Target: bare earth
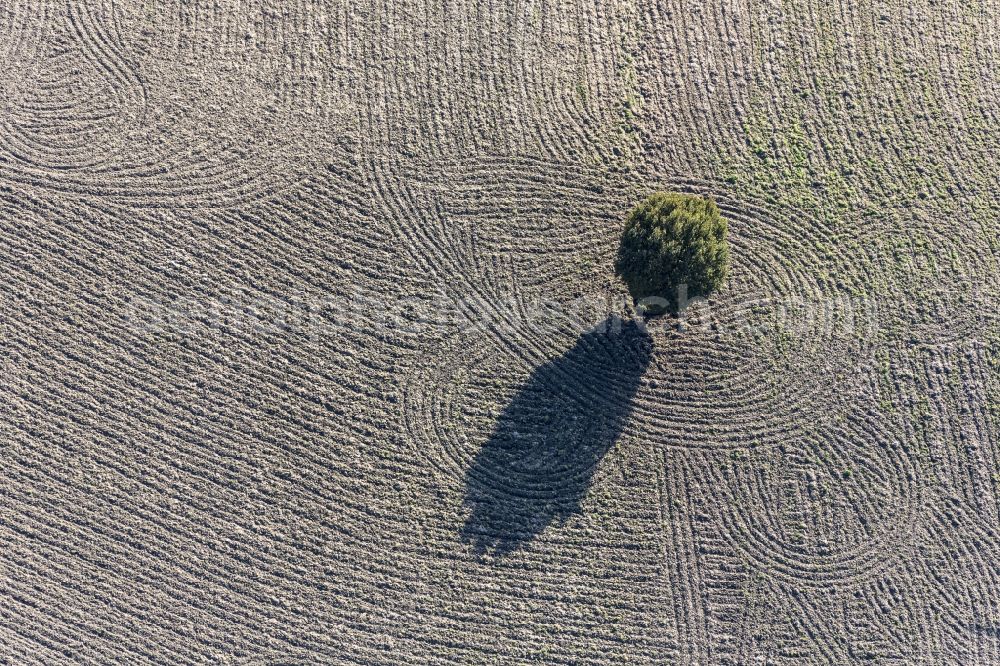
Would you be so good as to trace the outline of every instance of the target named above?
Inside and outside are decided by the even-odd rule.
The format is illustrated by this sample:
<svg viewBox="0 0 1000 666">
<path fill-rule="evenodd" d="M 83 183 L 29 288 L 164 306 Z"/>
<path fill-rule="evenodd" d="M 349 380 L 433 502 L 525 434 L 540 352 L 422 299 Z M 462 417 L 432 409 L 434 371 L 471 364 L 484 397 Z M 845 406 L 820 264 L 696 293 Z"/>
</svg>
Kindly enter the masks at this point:
<svg viewBox="0 0 1000 666">
<path fill-rule="evenodd" d="M 0 0 L 0 663 L 660 664 L 1000 664 L 1000 4 L 929 0 L 886 3 L 638 0 Z M 611 267 L 626 211 L 654 189 L 713 195 L 729 223 L 732 265 L 726 285 L 682 323 L 668 318 L 637 326 Z"/>
</svg>

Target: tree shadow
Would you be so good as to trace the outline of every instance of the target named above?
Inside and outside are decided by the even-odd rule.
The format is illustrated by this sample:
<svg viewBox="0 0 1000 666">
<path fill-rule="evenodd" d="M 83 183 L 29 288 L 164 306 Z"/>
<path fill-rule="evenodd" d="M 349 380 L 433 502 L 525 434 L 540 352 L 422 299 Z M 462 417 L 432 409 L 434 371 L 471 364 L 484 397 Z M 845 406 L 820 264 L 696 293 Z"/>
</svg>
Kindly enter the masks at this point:
<svg viewBox="0 0 1000 666">
<path fill-rule="evenodd" d="M 494 429 L 469 466 L 465 476 L 465 508 L 470 512 L 460 535 L 481 554 L 488 551 L 503 555 L 529 542 L 555 520 L 562 522 L 579 510 L 600 461 L 619 438 L 643 374 L 650 361 L 652 344 L 642 325 L 613 317 L 580 337 L 567 353 L 537 368 L 497 418 Z"/>
</svg>

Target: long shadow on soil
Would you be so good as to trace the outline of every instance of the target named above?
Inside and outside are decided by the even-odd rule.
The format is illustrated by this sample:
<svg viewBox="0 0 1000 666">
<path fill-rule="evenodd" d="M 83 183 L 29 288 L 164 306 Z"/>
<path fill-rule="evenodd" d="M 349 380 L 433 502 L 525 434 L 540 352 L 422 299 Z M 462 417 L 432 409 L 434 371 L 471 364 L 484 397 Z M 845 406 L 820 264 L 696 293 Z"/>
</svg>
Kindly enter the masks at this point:
<svg viewBox="0 0 1000 666">
<path fill-rule="evenodd" d="M 651 342 L 642 327 L 633 322 L 611 319 L 585 334 L 564 355 L 537 368 L 500 415 L 489 438 L 469 466 L 465 478 L 465 504 L 470 513 L 460 535 L 479 552 L 507 553 L 529 542 L 556 519 L 561 522 L 579 510 L 599 463 L 620 436 L 632 401 L 651 356 Z"/>
</svg>

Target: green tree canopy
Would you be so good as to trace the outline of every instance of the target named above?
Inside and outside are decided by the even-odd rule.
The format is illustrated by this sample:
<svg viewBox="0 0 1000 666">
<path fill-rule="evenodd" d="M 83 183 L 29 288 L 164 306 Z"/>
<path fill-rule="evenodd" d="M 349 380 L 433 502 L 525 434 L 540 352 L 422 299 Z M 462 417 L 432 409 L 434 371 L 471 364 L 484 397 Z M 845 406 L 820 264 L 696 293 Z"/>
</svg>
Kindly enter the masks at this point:
<svg viewBox="0 0 1000 666">
<path fill-rule="evenodd" d="M 724 281 L 728 267 L 727 225 L 714 201 L 708 198 L 688 194 L 659 192 L 652 195 L 634 208 L 627 219 L 615 265 L 616 273 L 624 280 L 634 300 L 646 314 L 659 314 L 667 310 L 675 312 L 684 305 L 683 300 L 708 295 Z"/>
</svg>

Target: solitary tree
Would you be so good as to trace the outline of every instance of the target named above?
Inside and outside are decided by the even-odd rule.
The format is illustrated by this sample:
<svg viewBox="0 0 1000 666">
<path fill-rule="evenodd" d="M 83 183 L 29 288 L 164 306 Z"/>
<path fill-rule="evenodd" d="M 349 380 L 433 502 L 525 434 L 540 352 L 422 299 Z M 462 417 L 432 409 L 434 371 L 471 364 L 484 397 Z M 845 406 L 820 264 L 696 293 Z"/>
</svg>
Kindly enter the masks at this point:
<svg viewBox="0 0 1000 666">
<path fill-rule="evenodd" d="M 727 273 L 728 263 L 727 224 L 713 200 L 695 195 L 659 192 L 652 195 L 638 205 L 629 215 L 622 237 L 615 266 L 616 273 L 624 280 L 634 301 L 644 314 L 661 314 L 668 310 L 676 312 L 684 300 L 708 295 L 721 284 Z"/>
</svg>

